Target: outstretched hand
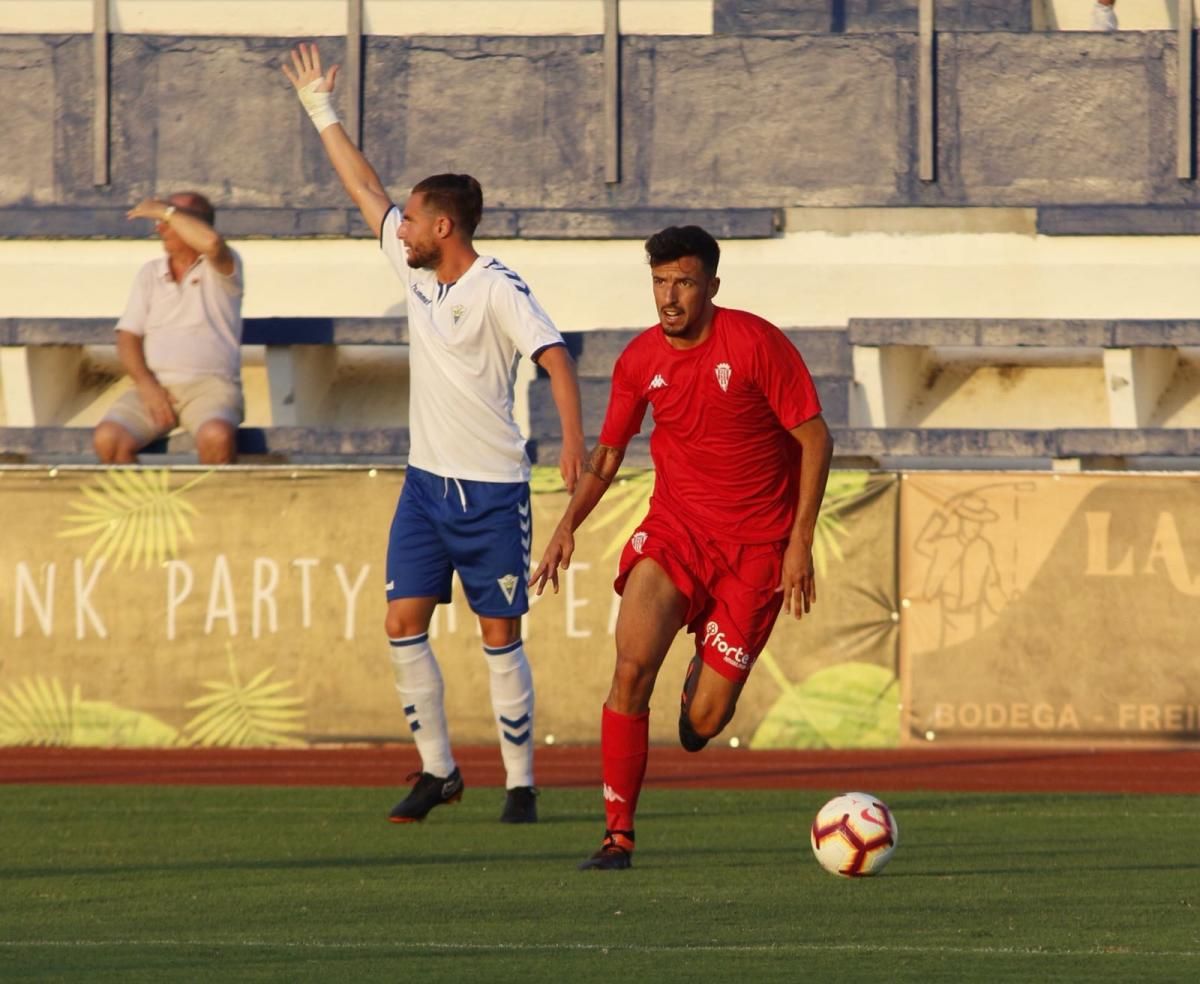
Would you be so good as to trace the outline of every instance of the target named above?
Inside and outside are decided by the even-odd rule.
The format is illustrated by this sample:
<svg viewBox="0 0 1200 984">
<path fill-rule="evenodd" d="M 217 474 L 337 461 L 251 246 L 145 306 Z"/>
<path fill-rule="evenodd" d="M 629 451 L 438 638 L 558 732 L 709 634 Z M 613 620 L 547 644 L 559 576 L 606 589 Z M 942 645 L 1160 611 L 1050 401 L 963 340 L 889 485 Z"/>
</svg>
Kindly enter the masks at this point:
<svg viewBox="0 0 1200 984">
<path fill-rule="evenodd" d="M 528 585 L 539 597 L 542 593 L 549 579 L 556 594 L 559 590 L 559 568 L 565 570 L 569 567 L 574 548 L 574 538 L 570 530 L 560 526 L 554 533 L 544 552 L 541 562 L 530 578 Z"/>
<path fill-rule="evenodd" d="M 286 63 L 281 66 L 282 72 L 299 92 L 316 82 L 311 91 L 318 92 L 333 92 L 338 66 L 334 65 L 329 70 L 327 75 L 323 74 L 319 52 L 317 45 L 302 42 L 290 52 L 292 64 L 291 69 Z"/>
<path fill-rule="evenodd" d="M 788 544 L 783 557 L 781 589 L 784 595 L 782 610 L 798 619 L 809 613 L 817 598 L 816 579 L 811 546 L 794 542 Z"/>
</svg>

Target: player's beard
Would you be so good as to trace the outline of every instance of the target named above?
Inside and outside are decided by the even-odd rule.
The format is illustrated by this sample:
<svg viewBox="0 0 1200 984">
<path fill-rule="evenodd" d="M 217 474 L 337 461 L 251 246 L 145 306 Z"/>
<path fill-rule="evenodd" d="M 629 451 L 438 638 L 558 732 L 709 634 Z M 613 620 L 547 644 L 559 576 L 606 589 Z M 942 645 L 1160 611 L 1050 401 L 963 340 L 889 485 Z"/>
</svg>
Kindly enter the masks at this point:
<svg viewBox="0 0 1200 984">
<path fill-rule="evenodd" d="M 666 335 L 671 337 L 686 336 L 697 319 L 687 317 L 687 311 L 677 308 L 676 313 L 681 317 L 672 324 L 667 323 L 672 320 L 663 309 L 659 309 L 660 325 Z"/>
<path fill-rule="evenodd" d="M 410 268 L 431 270 L 436 269 L 440 263 L 442 256 L 441 248 L 436 242 L 420 246 L 408 244 L 406 259 Z"/>
</svg>

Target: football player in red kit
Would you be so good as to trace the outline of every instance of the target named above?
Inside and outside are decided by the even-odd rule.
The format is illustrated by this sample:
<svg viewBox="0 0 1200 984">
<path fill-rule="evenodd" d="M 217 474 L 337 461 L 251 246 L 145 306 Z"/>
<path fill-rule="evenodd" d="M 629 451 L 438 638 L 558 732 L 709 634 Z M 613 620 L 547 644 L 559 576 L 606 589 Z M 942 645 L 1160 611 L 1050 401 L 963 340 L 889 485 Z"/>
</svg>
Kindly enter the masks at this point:
<svg viewBox="0 0 1200 984">
<path fill-rule="evenodd" d="M 660 323 L 635 337 L 615 363 L 609 404 L 598 444 L 529 584 L 540 594 L 549 580 L 558 591 L 558 570 L 568 566 L 574 549 L 574 532 L 600 500 L 619 469 L 629 440 L 640 431 L 647 406 L 654 407 L 650 447 L 656 475 L 649 511 L 624 548 L 615 585 L 621 599 L 616 631 L 616 667 L 602 714 L 601 741 L 606 830 L 602 847 L 579 867 L 605 870 L 630 868 L 634 845 L 634 817 L 647 763 L 649 705 L 657 674 L 676 634 L 684 627 L 695 636 L 696 651 L 684 679 L 679 726 L 682 747 L 697 752 L 731 720 L 743 686 L 782 609 L 800 619 L 817 599 L 812 553 L 816 520 L 826 484 L 833 445 L 811 377 L 798 351 L 778 328 L 753 314 L 714 306 L 720 246 L 703 228 L 691 226 L 666 228 L 645 242 Z"/>
</svg>

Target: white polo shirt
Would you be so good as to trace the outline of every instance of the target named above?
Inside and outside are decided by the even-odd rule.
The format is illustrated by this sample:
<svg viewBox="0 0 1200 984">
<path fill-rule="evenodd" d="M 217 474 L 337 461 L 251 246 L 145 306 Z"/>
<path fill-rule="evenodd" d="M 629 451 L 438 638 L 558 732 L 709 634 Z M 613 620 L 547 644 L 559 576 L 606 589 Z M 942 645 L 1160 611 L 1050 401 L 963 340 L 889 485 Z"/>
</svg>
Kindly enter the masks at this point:
<svg viewBox="0 0 1200 984">
<path fill-rule="evenodd" d="M 142 336 L 147 365 L 164 385 L 186 382 L 208 376 L 218 376 L 240 384 L 242 321 L 241 308 L 244 291 L 243 267 L 240 257 L 233 252 L 234 268 L 230 276 L 221 275 L 202 255 L 177 283 L 171 276 L 168 257 L 164 255 L 143 265 L 135 279 L 126 309 L 116 325 L 117 329 Z"/>
<path fill-rule="evenodd" d="M 494 482 L 526 482 L 531 471 L 524 440 L 513 418 L 514 383 L 520 355 L 532 359 L 547 347 L 564 344 L 561 335 L 522 279 L 494 258 L 482 255 L 454 284 L 439 284 L 433 271 L 409 268 L 405 248 L 396 234 L 402 213 L 394 205 L 384 219 L 381 232 L 381 248 L 407 286 L 407 311 L 410 352 L 410 465 L 443 477 Z"/>
</svg>

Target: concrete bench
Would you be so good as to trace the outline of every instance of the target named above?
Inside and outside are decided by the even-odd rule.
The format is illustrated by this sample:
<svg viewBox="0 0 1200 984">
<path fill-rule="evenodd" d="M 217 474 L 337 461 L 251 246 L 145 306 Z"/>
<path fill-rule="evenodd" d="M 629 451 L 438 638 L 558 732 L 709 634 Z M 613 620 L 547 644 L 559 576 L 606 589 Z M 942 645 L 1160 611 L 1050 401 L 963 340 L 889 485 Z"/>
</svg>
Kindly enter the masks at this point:
<svg viewBox="0 0 1200 984">
<path fill-rule="evenodd" d="M 1066 471 L 1107 468 L 1119 470 L 1138 464 L 1170 469 L 1200 466 L 1200 429 L 1164 429 L 1139 431 L 1106 428 L 1046 430 L 903 428 L 888 429 L 833 427 L 834 467 L 879 469 L 1044 468 Z M 648 437 L 639 434 L 628 446 L 623 464 L 630 467 L 651 467 Z M 535 441 L 539 460 L 550 465 L 557 460 L 560 444 L 556 435 L 548 435 Z"/>
<path fill-rule="evenodd" d="M 1170 468 L 1196 467 L 1200 460 L 1200 428 L 1134 430 L 1106 428 L 1087 429 L 1021 430 L 955 428 L 868 428 L 834 427 L 835 466 L 876 468 L 1049 467 L 1066 470 L 1082 468 L 1123 468 L 1138 463 Z M 409 448 L 408 428 L 378 428 L 345 430 L 323 427 L 249 427 L 238 430 L 238 451 L 242 462 L 291 463 L 371 462 L 405 464 Z M 90 427 L 4 427 L 0 429 L 0 463 L 76 463 L 92 461 Z M 149 446 L 142 455 L 145 464 L 166 463 L 195 454 L 191 436 L 179 432 Z M 534 463 L 556 466 L 561 446 L 557 432 L 535 435 L 528 445 Z M 651 467 L 648 436 L 637 435 L 627 448 L 624 462 L 627 467 Z"/>
<path fill-rule="evenodd" d="M 358 318 L 247 318 L 243 325 L 243 346 L 263 346 L 272 426 L 308 426 L 320 423 L 315 410 L 338 370 L 338 346 L 407 346 L 407 319 L 402 317 Z M 58 425 L 79 393 L 85 360 L 85 346 L 115 345 L 114 319 L 49 318 L 0 318 L 0 387 L 3 391 L 7 424 L 13 428 Z"/>
<path fill-rule="evenodd" d="M 905 427 L 914 423 L 912 410 L 950 360 L 973 360 L 979 365 L 1027 369 L 1091 364 L 1103 377 L 1103 418 L 1093 421 L 1097 427 L 1140 428 L 1160 426 L 1158 410 L 1165 394 L 1177 377 L 1183 353 L 1200 346 L 1200 320 L 850 319 L 847 331 L 857 389 L 850 415 L 852 425 L 875 427 Z"/>
<path fill-rule="evenodd" d="M 278 462 L 370 461 L 384 463 L 405 463 L 409 449 L 409 432 L 407 428 L 376 428 L 349 431 L 317 427 L 244 427 L 238 430 L 237 445 L 240 460 Z M 1 427 L 0 432 L 0 461 L 12 463 L 94 462 L 91 427 Z M 142 453 L 142 463 L 153 464 L 155 460 L 195 456 L 195 445 L 190 435 L 179 431 L 151 444 Z"/>
<path fill-rule="evenodd" d="M 1069 470 L 1081 468 L 1124 468 L 1133 463 L 1159 463 L 1164 467 L 1195 467 L 1200 460 L 1200 429 L 1185 428 L 1137 430 L 1110 428 L 1071 428 L 1048 430 L 950 429 L 930 428 L 890 429 L 846 428 L 835 431 L 836 457 L 846 463 L 854 462 L 869 467 L 974 467 L 991 462 L 993 467 L 1013 467 L 1019 463 Z"/>
</svg>

